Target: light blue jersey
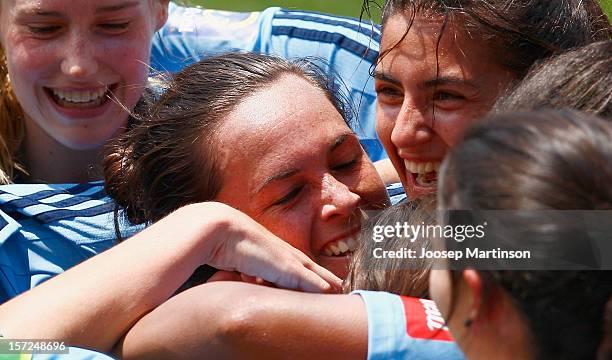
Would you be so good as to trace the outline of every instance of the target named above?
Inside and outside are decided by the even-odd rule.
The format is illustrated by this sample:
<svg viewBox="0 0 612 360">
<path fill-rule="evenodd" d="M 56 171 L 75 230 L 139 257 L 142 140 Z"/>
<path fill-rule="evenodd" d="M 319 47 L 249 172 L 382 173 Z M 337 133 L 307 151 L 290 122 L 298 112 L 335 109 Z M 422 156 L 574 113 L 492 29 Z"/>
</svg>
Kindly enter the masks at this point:
<svg viewBox="0 0 612 360">
<path fill-rule="evenodd" d="M 53 276 L 113 246 L 116 241 L 113 218 L 114 204 L 104 191 L 102 181 L 78 185 L 72 184 L 53 185 L 37 184 L 17 184 L 0 186 L 0 303 L 30 289 Z M 125 226 L 121 235 L 128 236 L 138 231 L 141 227 Z"/>
<path fill-rule="evenodd" d="M 464 356 L 456 344 L 445 326 L 444 321 L 434 302 L 430 300 L 401 296 L 384 292 L 362 291 L 356 291 L 352 294 L 359 294 L 365 303 L 368 323 L 368 360 L 397 360 L 401 359 L 412 360 L 463 360 Z"/>
<path fill-rule="evenodd" d="M 241 13 L 180 7 L 171 3 L 168 22 L 155 37 L 152 50 L 151 65 L 157 71 L 175 72 L 187 65 L 207 56 L 233 50 L 250 51 L 276 55 L 289 59 L 308 57 L 317 57 L 331 75 L 335 75 L 341 79 L 339 86 L 345 90 L 356 111 L 358 121 L 352 125 L 367 153 L 373 161 L 388 158 L 375 132 L 375 118 L 376 96 L 370 71 L 378 56 L 380 36 L 380 27 L 356 19 L 310 12 L 269 8 L 261 12 Z"/>
</svg>

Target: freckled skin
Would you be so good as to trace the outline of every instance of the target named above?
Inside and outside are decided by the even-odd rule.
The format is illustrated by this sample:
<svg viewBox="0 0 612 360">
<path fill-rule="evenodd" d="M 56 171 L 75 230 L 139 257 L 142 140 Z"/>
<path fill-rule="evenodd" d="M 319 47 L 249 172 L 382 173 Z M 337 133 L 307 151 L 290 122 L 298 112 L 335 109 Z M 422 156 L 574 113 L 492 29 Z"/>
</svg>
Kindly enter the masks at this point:
<svg viewBox="0 0 612 360">
<path fill-rule="evenodd" d="M 127 121 L 127 113 L 122 106 L 111 102 L 104 112 L 95 116 L 67 115 L 56 109 L 44 88 L 93 88 L 116 83 L 115 100 L 131 110 L 140 97 L 149 72 L 148 65 L 152 35 L 165 21 L 165 1 L 138 1 L 135 6 L 115 11 L 95 13 L 100 7 L 125 4 L 123 0 L 104 0 L 75 2 L 68 0 L 7 0 L 1 2 L 0 15 L 0 40 L 5 51 L 12 86 L 25 114 L 28 142 L 44 144 L 49 147 L 85 150 L 97 148 L 108 139 L 121 132 Z M 55 14 L 50 16 L 36 15 L 37 11 Z M 116 24 L 129 24 L 124 29 L 118 28 Z"/>
</svg>

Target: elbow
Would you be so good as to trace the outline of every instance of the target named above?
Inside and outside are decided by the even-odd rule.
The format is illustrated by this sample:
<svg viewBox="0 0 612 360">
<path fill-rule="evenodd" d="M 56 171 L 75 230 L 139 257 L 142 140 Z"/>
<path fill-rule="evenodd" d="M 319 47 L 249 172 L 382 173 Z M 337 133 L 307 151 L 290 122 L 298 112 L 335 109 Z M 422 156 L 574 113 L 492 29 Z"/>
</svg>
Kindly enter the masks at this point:
<svg viewBox="0 0 612 360">
<path fill-rule="evenodd" d="M 232 304 L 223 308 L 217 319 L 215 339 L 217 344 L 217 349 L 221 350 L 219 355 L 223 358 L 234 359 L 247 359 L 270 358 L 266 354 L 267 343 L 267 338 L 269 334 L 267 327 L 270 323 L 270 319 L 266 319 L 266 301 L 260 296 L 258 296 L 259 291 L 256 291 L 231 302 Z"/>
<path fill-rule="evenodd" d="M 218 339 L 222 342 L 233 346 L 245 344 L 259 332 L 263 330 L 257 326 L 262 325 L 261 320 L 262 311 L 261 300 L 255 300 L 255 296 L 248 296 L 236 301 L 232 301 L 231 305 L 224 307 L 218 318 L 217 335 Z"/>
</svg>

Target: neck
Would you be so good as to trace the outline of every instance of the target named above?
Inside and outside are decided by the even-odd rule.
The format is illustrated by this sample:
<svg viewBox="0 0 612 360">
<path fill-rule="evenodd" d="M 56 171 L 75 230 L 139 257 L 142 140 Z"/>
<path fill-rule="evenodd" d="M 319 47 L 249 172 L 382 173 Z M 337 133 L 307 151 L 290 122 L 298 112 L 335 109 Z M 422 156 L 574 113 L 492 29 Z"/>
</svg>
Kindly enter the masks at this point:
<svg viewBox="0 0 612 360">
<path fill-rule="evenodd" d="M 22 146 L 22 154 L 23 162 L 29 174 L 25 182 L 42 183 L 79 183 L 102 179 L 102 146 L 85 150 L 77 150 L 69 148 L 58 142 L 47 134 L 43 129 L 29 121 L 26 121 L 26 137 Z"/>
<path fill-rule="evenodd" d="M 477 317 L 470 328 L 465 328 L 463 333 L 457 339 L 467 358 L 471 360 L 490 359 L 502 360 L 509 359 L 534 359 L 533 337 L 525 321 L 506 293 L 495 298 L 495 303 Z M 487 316 L 482 316 L 484 312 Z"/>
<path fill-rule="evenodd" d="M 495 332 L 495 329 L 489 329 L 494 333 L 489 336 L 482 336 L 476 341 L 464 341 L 461 347 L 467 359 L 472 360 L 483 360 L 490 359 L 503 360 L 526 359 L 534 359 L 533 354 L 529 346 L 525 341 L 509 338 L 501 338 L 500 333 Z"/>
</svg>

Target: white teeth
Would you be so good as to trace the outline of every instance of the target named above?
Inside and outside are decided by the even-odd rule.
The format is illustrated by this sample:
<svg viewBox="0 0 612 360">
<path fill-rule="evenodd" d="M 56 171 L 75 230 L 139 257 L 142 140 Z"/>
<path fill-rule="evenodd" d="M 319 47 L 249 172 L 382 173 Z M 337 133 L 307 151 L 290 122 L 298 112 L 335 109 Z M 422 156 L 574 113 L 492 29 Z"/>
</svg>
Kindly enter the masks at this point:
<svg viewBox="0 0 612 360">
<path fill-rule="evenodd" d="M 326 245 L 322 251 L 326 256 L 330 256 L 334 255 L 336 256 L 340 255 L 341 256 L 353 251 L 357 248 L 358 244 L 354 237 L 350 236 L 342 240 L 338 240 L 330 244 Z"/>
<path fill-rule="evenodd" d="M 66 102 L 81 103 L 97 102 L 102 100 L 108 88 L 104 87 L 94 91 L 71 91 L 59 89 L 51 89 L 53 95 L 62 100 Z"/>
<path fill-rule="evenodd" d="M 437 172 L 440 166 L 441 162 L 437 161 L 433 162 L 415 162 L 404 160 L 405 167 L 410 173 L 417 174 L 425 174 L 433 171 Z"/>
</svg>

